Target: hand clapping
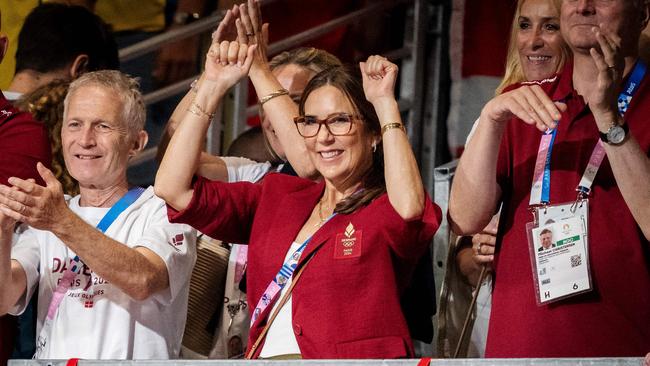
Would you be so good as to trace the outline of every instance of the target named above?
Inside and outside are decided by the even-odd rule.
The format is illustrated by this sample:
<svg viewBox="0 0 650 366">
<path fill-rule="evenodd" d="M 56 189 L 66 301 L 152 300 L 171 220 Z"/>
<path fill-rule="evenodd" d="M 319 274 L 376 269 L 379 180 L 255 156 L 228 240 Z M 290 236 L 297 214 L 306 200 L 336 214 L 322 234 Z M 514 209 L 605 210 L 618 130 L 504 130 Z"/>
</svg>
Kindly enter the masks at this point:
<svg viewBox="0 0 650 366">
<path fill-rule="evenodd" d="M 33 179 L 25 180 L 14 177 L 10 178 L 9 183 L 13 186 L 0 185 L 0 209 L 2 213 L 15 221 L 21 221 L 40 230 L 52 230 L 57 223 L 62 221 L 62 218 L 69 209 L 64 199 L 63 190 L 61 185 L 52 172 L 40 163 L 37 163 L 37 169 L 40 175 L 46 184 L 45 186 L 37 185 Z"/>
</svg>

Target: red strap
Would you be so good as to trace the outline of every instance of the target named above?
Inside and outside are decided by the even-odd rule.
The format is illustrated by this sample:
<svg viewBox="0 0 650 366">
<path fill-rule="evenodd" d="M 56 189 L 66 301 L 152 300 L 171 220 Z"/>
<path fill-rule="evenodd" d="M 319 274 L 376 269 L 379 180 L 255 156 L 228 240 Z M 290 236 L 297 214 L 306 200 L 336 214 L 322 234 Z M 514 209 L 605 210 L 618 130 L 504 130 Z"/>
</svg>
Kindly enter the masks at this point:
<svg viewBox="0 0 650 366">
<path fill-rule="evenodd" d="M 80 358 L 72 358 L 67 361 L 66 366 L 77 366 L 79 359 Z"/>
<path fill-rule="evenodd" d="M 429 366 L 432 359 L 433 358 L 424 357 L 426 358 L 421 358 L 417 365 L 418 366 Z"/>
</svg>

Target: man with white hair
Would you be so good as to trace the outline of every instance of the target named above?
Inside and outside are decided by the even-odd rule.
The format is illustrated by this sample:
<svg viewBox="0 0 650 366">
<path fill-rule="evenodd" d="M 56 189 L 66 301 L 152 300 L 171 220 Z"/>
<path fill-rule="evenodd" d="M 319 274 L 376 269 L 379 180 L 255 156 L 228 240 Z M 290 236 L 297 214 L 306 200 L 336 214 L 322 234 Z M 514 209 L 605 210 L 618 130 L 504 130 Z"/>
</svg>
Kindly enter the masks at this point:
<svg viewBox="0 0 650 366">
<path fill-rule="evenodd" d="M 544 81 L 515 86 L 488 102 L 482 111 L 476 133 L 461 158 L 451 192 L 449 214 L 451 225 L 457 233 L 470 234 L 481 230 L 503 201 L 495 257 L 495 283 L 486 357 L 558 357 L 643 356 L 650 348 L 650 264 L 648 257 L 650 229 L 650 130 L 647 123 L 650 112 L 650 84 L 646 66 L 638 57 L 639 35 L 648 23 L 650 6 L 647 0 L 562 0 L 560 31 L 573 53 L 573 58 L 557 76 Z M 565 251 L 553 252 L 554 260 L 566 254 L 558 266 L 546 266 L 535 258 L 533 233 L 551 217 L 567 231 L 561 243 Z"/>
<path fill-rule="evenodd" d="M 145 147 L 147 135 L 144 130 L 145 112 L 142 97 L 134 80 L 116 71 L 99 71 L 85 74 L 71 84 L 64 105 L 64 119 L 61 133 L 64 159 L 69 172 L 79 183 L 80 195 L 65 199 L 60 184 L 49 170 L 39 163 L 36 168 L 46 185 L 40 185 L 29 180 L 9 178 L 9 186 L 0 184 L 0 313 L 21 314 L 38 285 L 37 358 L 56 359 L 75 358 L 98 359 L 165 359 L 178 357 L 185 322 L 190 274 L 195 260 L 195 233 L 189 226 L 170 224 L 167 219 L 165 203 L 153 194 L 153 189 L 130 188 L 126 177 L 127 161 Z M 31 225 L 15 246 L 11 247 L 12 228 L 17 220 Z"/>
</svg>

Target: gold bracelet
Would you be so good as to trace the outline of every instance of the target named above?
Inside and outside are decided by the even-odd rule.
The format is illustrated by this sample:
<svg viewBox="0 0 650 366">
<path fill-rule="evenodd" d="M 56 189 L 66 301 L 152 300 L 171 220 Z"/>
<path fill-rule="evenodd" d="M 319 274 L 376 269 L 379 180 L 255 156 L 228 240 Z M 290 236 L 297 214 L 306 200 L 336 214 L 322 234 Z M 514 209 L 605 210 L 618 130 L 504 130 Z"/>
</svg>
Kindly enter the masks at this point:
<svg viewBox="0 0 650 366">
<path fill-rule="evenodd" d="M 188 109 L 189 112 L 197 116 L 202 117 L 206 117 L 209 119 L 207 120 L 211 120 L 215 117 L 215 113 L 209 113 L 199 106 L 196 102 L 192 102 L 192 103 Z"/>
<path fill-rule="evenodd" d="M 282 88 L 269 94 L 265 96 L 259 100 L 260 104 L 261 105 L 276 97 L 284 95 L 288 95 L 289 93 L 286 89 Z"/>
<path fill-rule="evenodd" d="M 394 129 L 400 129 L 405 132 L 406 132 L 405 128 L 403 124 L 398 122 L 393 122 L 395 123 L 391 123 L 387 124 L 381 128 L 381 134 L 383 135 L 387 130 Z"/>
</svg>

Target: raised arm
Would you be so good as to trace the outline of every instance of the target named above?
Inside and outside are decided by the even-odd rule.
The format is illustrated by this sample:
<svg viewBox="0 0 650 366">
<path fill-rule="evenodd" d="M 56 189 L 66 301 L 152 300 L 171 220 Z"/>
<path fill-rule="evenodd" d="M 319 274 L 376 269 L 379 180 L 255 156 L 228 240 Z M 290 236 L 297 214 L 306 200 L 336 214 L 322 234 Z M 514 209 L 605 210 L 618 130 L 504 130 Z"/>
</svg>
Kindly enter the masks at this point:
<svg viewBox="0 0 650 366">
<path fill-rule="evenodd" d="M 396 211 L 405 220 L 416 218 L 422 215 L 424 208 L 424 189 L 418 167 L 402 123 L 398 105 L 394 95 L 394 88 L 399 68 L 382 56 L 370 56 L 366 62 L 360 62 L 364 92 L 367 99 L 374 107 L 379 119 L 381 130 L 383 143 L 386 188 L 389 200 Z"/>
<path fill-rule="evenodd" d="M 605 143 L 605 150 L 618 187 L 626 204 L 643 233 L 646 239 L 650 239 L 650 174 L 650 160 L 639 144 L 633 134 L 629 132 L 627 138 L 622 143 L 617 145 Z M 598 68 L 597 87 L 590 90 L 591 94 L 585 96 L 588 102 L 598 128 L 602 133 L 606 133 L 613 125 L 622 125 L 626 123 L 623 117 L 618 113 L 618 94 L 621 89 L 622 79 L 625 71 L 630 72 L 636 60 L 632 58 L 624 59 L 620 51 L 621 38 L 613 34 L 601 34 L 601 31 L 596 31 L 597 39 L 600 45 L 600 52 L 592 48 L 591 53 L 592 58 Z M 645 78 L 650 77 L 646 72 Z"/>
<path fill-rule="evenodd" d="M 177 210 L 183 210 L 189 203 L 193 195 L 192 178 L 196 174 L 202 148 L 202 143 L 208 128 L 212 116 L 216 110 L 219 103 L 229 88 L 246 75 L 251 65 L 255 46 L 226 41 L 220 42 L 214 41 L 209 50 L 206 59 L 204 79 L 199 87 L 193 100 L 171 139 L 156 176 L 155 189 L 156 194 Z"/>
<path fill-rule="evenodd" d="M 160 162 L 164 155 L 171 138 L 179 124 L 188 113 L 188 109 L 196 96 L 196 93 L 202 84 L 204 79 L 203 73 L 190 90 L 186 94 L 175 108 L 167 123 L 166 127 L 158 147 L 156 159 Z M 202 150 L 200 156 L 196 174 L 212 180 L 228 181 L 228 173 L 226 165 L 224 161 L 221 157 L 212 155 Z M 225 40 L 232 41 L 236 40 L 237 34 L 234 22 L 239 13 L 239 7 L 234 5 L 233 9 L 227 10 L 223 19 L 215 31 L 212 35 L 214 41 L 220 42 Z"/>
<path fill-rule="evenodd" d="M 262 24 L 259 0 L 247 0 L 246 4 L 241 4 L 239 9 L 240 17 L 236 23 L 240 42 L 245 38 L 252 44 L 257 44 L 258 46 L 254 61 L 250 71 L 249 76 L 258 97 L 262 101 L 275 93 L 284 89 L 272 73 L 268 63 L 266 52 L 268 40 L 268 24 Z M 293 118 L 298 115 L 298 107 L 289 95 L 284 94 L 268 99 L 261 107 L 268 118 L 289 162 L 299 176 L 306 178 L 316 178 L 318 174 L 308 156 L 304 140 L 298 133 L 293 122 Z"/>
<path fill-rule="evenodd" d="M 448 214 L 452 230 L 460 235 L 471 235 L 481 231 L 488 223 L 496 211 L 502 195 L 501 189 L 496 180 L 499 146 L 508 121 L 516 117 L 528 124 L 533 125 L 541 131 L 556 127 L 555 121 L 560 120 L 560 111 L 565 109 L 564 103 L 554 103 L 538 85 L 524 86 L 498 96 L 487 103 L 481 113 L 476 131 L 462 155 L 456 171 L 451 191 Z"/>
</svg>

